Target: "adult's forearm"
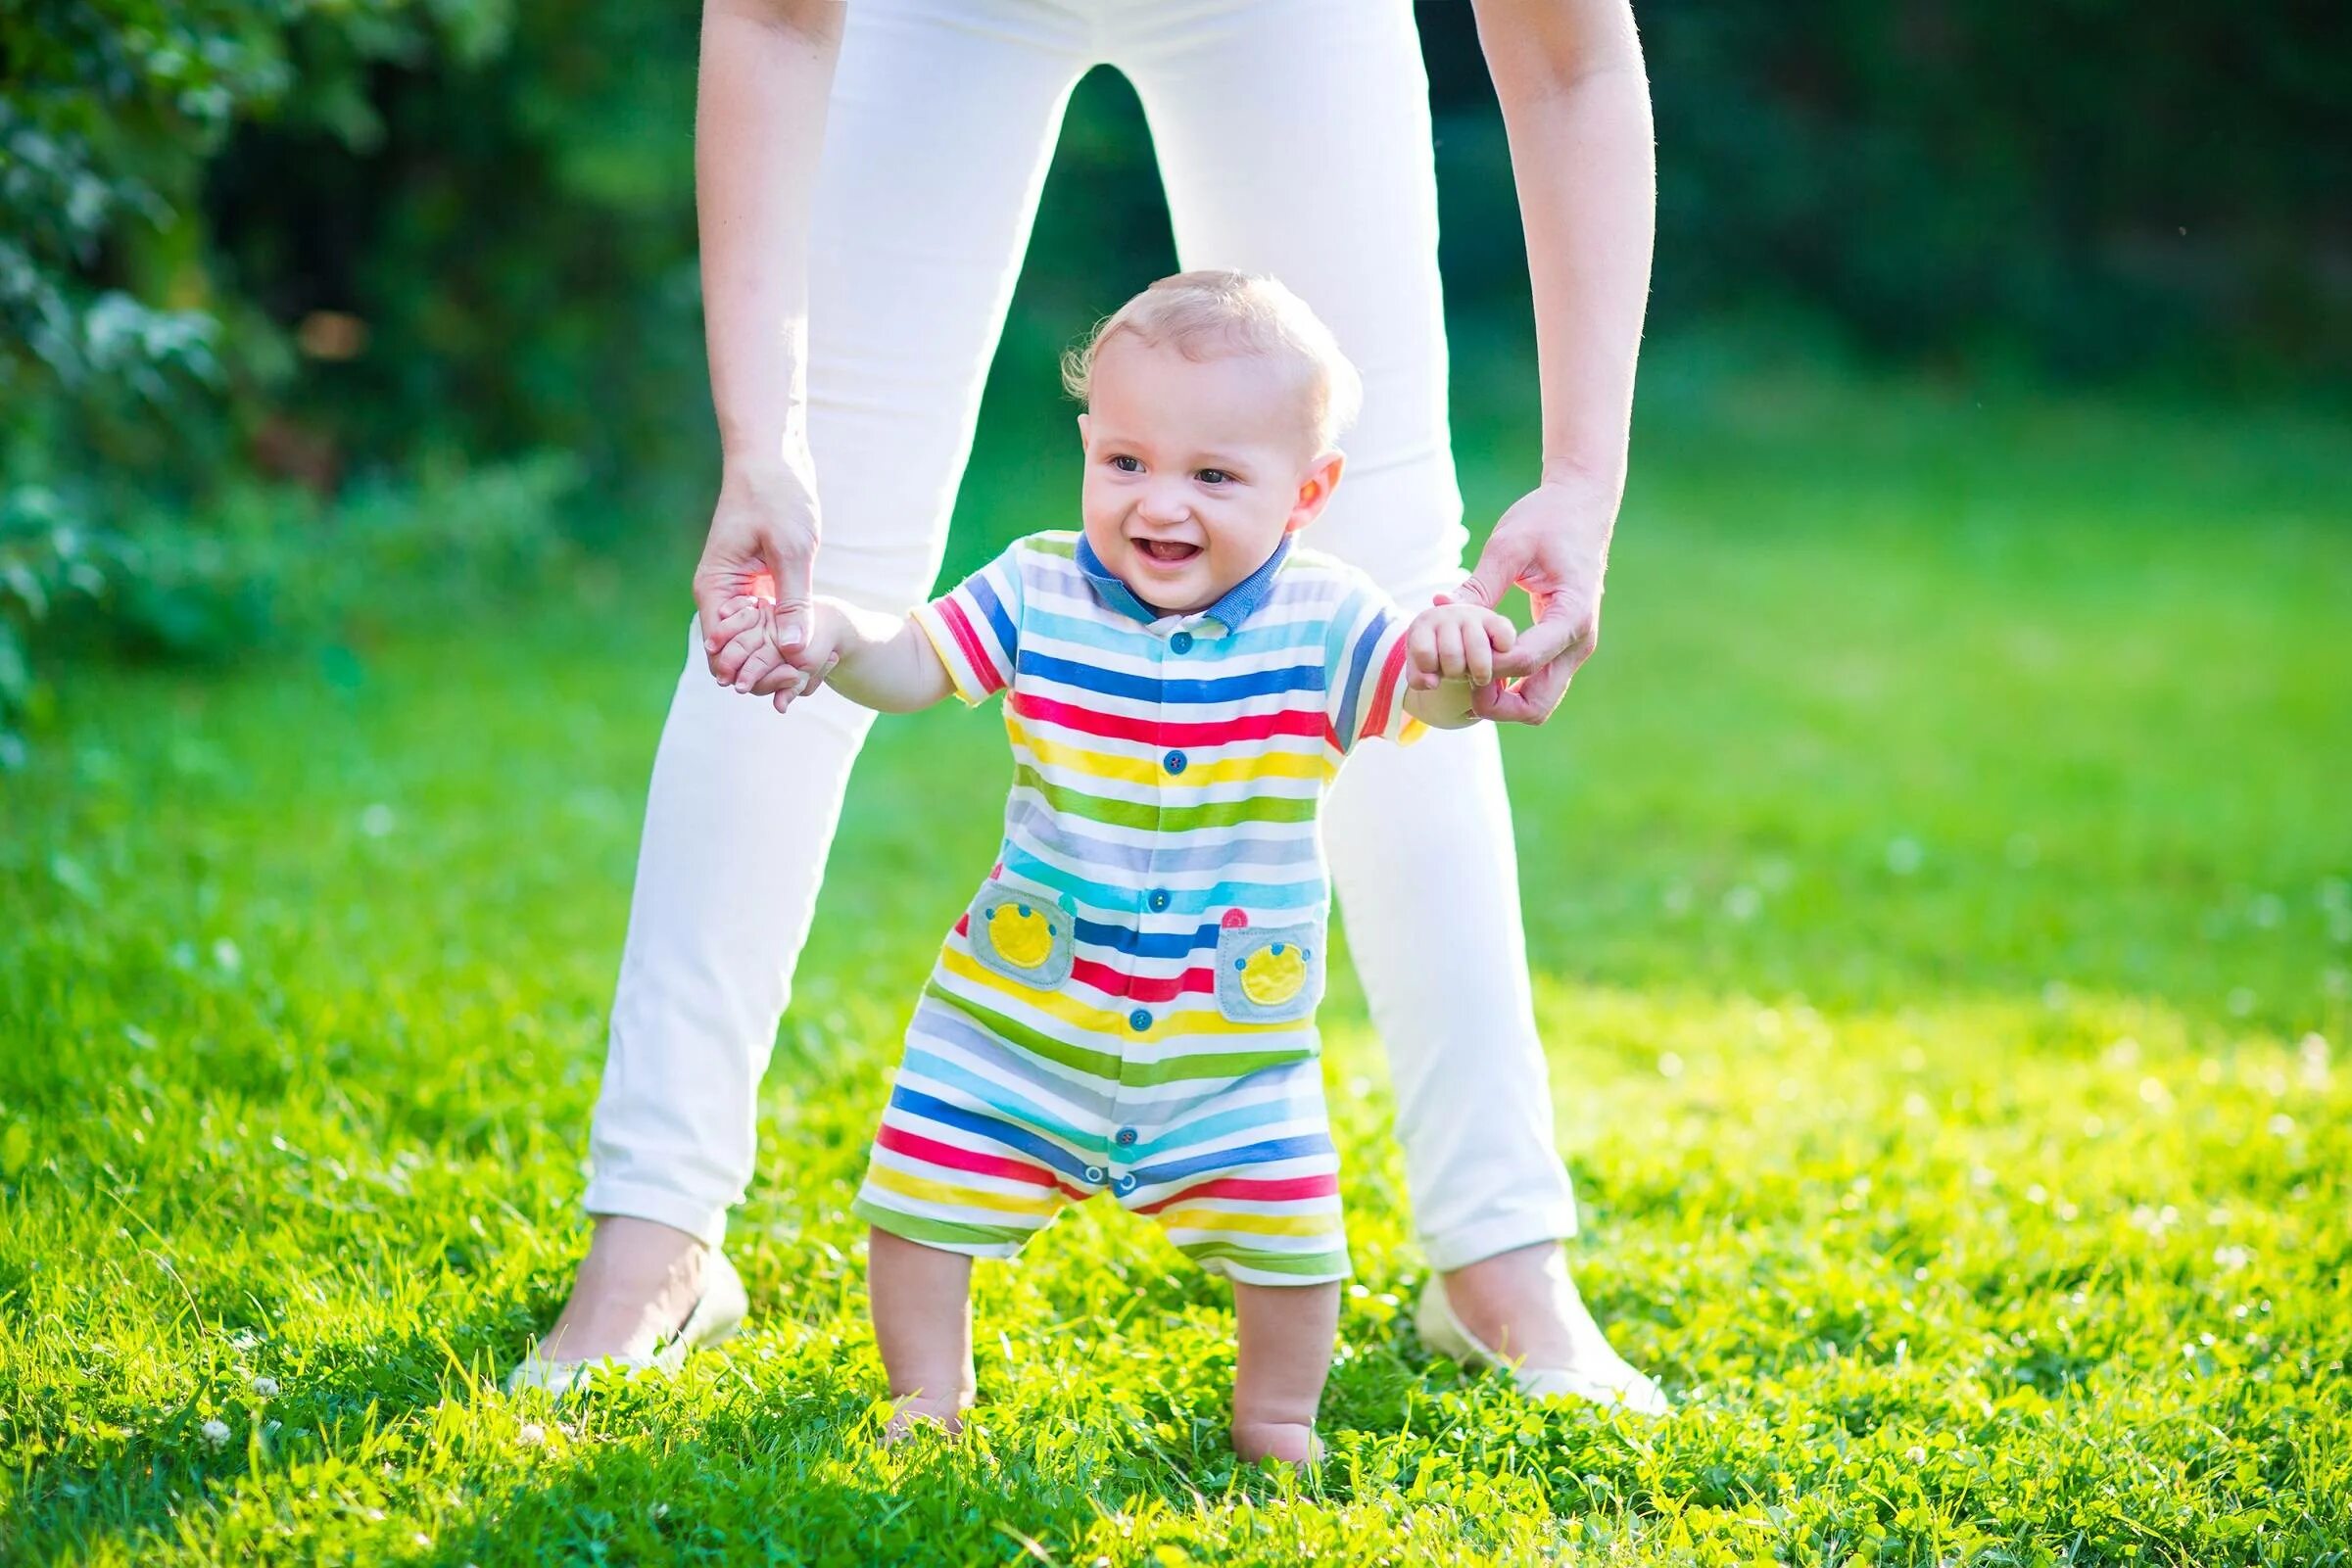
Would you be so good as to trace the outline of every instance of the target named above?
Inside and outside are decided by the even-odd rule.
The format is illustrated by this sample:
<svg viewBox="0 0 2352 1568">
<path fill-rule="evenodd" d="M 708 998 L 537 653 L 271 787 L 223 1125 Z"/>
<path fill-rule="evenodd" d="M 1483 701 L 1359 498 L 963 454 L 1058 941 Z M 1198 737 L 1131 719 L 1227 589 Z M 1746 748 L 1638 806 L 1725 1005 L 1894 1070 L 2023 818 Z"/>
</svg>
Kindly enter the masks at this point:
<svg viewBox="0 0 2352 1568">
<path fill-rule="evenodd" d="M 1480 11 L 1481 27 L 1506 123 L 1529 261 L 1538 347 L 1545 475 L 1617 492 L 1623 487 L 1638 350 L 1649 288 L 1655 230 L 1656 162 L 1649 89 L 1630 11 L 1616 0 L 1491 0 Z"/>
<path fill-rule="evenodd" d="M 697 79 L 696 185 L 707 353 L 713 401 L 724 458 L 731 465 L 780 461 L 788 443 L 804 442 L 807 249 L 808 221 L 843 9 L 841 0 L 709 0 L 704 9 Z"/>
</svg>

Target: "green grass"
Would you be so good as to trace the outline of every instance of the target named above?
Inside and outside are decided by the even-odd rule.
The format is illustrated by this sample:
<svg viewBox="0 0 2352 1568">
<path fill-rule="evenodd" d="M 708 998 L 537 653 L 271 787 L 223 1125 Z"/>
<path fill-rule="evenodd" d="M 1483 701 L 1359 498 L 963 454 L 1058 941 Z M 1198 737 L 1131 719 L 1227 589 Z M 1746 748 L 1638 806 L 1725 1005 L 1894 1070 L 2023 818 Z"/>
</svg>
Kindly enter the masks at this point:
<svg viewBox="0 0 2352 1568">
<path fill-rule="evenodd" d="M 844 1213 L 913 990 L 992 835 L 1006 765 L 993 717 L 942 712 L 882 726 L 858 780 L 794 1009 L 762 1099 L 761 1173 L 732 1241 L 757 1311 L 745 1337 L 684 1377 L 559 1415 L 496 1382 L 553 1307 L 583 1236 L 574 1206 L 650 748 L 683 640 L 683 563 L 586 572 L 505 628 L 443 629 L 231 678 L 86 671 L 64 688 L 61 724 L 0 796 L 0 1560 L 1395 1561 L 2352 1563 L 2352 1205 L 2347 974 L 2352 968 L 2352 442 L 2314 413 L 2162 409 L 1795 377 L 1656 356 L 1601 656 L 1553 727 L 1508 736 L 1560 1127 L 1587 1217 L 1576 1272 L 1621 1348 L 1680 1401 L 1666 1425 L 1538 1408 L 1419 1350 L 1405 1314 L 1425 1268 L 1412 1249 L 1379 1056 L 1344 979 L 1327 1016 L 1357 1265 L 1323 1422 L 1330 1461 L 1305 1480 L 1238 1473 L 1224 1446 L 1229 1306 L 1141 1222 L 1095 1204 L 980 1282 L 982 1409 L 969 1443 L 871 1453 L 880 1370 L 862 1322 L 861 1228 Z M 1060 430 L 1020 408 L 993 412 L 951 567 L 1066 501 Z M 1530 460 L 1525 432 L 1488 411 L 1524 369 L 1482 359 L 1460 396 L 1474 508 L 1489 516 Z"/>
</svg>

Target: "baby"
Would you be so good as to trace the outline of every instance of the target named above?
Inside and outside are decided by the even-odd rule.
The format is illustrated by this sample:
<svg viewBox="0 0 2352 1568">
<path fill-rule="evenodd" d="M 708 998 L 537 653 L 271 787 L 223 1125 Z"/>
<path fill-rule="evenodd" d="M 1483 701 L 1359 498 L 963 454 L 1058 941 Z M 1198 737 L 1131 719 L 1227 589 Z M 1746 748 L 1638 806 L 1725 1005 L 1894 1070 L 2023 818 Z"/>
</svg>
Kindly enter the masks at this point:
<svg viewBox="0 0 2352 1568">
<path fill-rule="evenodd" d="M 1066 1205 L 1102 1193 L 1157 1220 L 1181 1253 L 1233 1282 L 1238 1338 L 1231 1443 L 1244 1459 L 1309 1460 L 1349 1261 L 1318 1058 L 1329 891 L 1316 817 L 1339 766 L 1357 743 L 1472 723 L 1471 695 L 1513 641 L 1511 622 L 1480 606 L 1443 601 L 1408 619 L 1361 574 L 1293 541 L 1328 504 L 1345 463 L 1333 442 L 1359 401 L 1358 377 L 1307 306 L 1272 279 L 1205 270 L 1163 279 L 1109 317 L 1066 367 L 1083 447 L 1082 530 L 1026 537 L 942 597 L 897 619 L 820 597 L 809 641 L 789 655 L 775 645 L 772 605 L 733 600 L 718 632 L 761 641 L 739 685 L 786 661 L 821 680 L 870 709 L 911 712 L 952 694 L 975 706 L 1000 690 L 1016 768 L 998 859 L 948 936 L 915 1012 L 855 1211 L 871 1224 L 871 1312 L 896 1408 L 886 1442 L 928 1420 L 956 1431 L 975 1392 L 968 1298 L 972 1259 L 1012 1257 Z"/>
</svg>

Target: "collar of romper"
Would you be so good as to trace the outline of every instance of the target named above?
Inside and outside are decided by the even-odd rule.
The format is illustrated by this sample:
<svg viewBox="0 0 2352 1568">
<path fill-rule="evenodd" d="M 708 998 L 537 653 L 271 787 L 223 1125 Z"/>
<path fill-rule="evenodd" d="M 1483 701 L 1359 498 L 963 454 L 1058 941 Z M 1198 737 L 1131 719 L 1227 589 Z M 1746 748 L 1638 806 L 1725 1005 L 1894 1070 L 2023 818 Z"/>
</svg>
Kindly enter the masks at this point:
<svg viewBox="0 0 2352 1568">
<path fill-rule="evenodd" d="M 1292 547 L 1292 536 L 1285 534 L 1266 562 L 1196 616 L 1180 616 L 1155 608 L 1138 597 L 1129 587 L 1107 568 L 1081 533 L 1076 548 L 1076 563 L 1097 593 L 1113 608 L 1149 626 L 1165 620 L 1172 623 L 1166 630 L 1173 631 L 1182 624 L 1197 625 L 1200 620 L 1216 621 L 1225 634 L 1237 630 L 1262 603 L 1271 591 L 1273 578 Z"/>
</svg>

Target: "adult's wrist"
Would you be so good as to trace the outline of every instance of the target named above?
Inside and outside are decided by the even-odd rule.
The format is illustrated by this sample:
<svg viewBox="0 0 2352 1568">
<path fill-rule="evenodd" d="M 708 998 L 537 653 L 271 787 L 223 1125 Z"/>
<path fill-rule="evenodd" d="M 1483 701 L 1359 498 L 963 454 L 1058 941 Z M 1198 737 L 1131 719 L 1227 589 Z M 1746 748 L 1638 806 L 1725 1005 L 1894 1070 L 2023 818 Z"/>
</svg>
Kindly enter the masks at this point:
<svg viewBox="0 0 2352 1568">
<path fill-rule="evenodd" d="M 1622 462 L 1601 463 L 1570 455 L 1547 456 L 1541 465 L 1540 483 L 1549 488 L 1562 489 L 1607 501 L 1612 510 L 1621 501 L 1627 470 Z"/>
</svg>

